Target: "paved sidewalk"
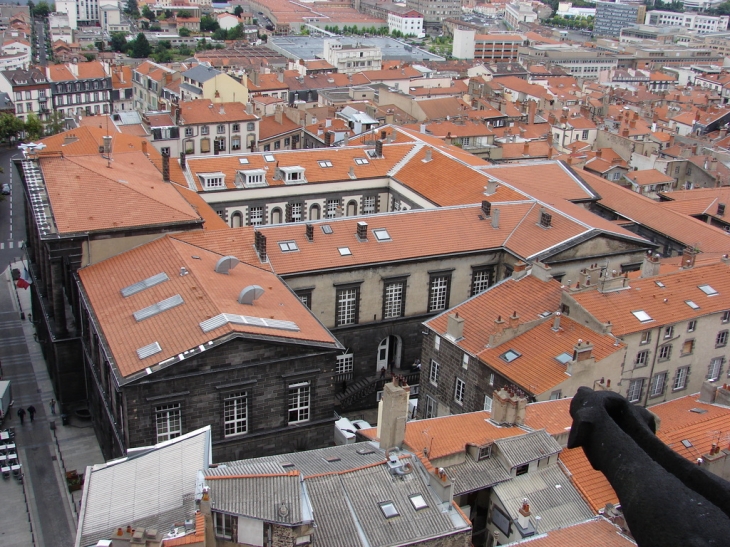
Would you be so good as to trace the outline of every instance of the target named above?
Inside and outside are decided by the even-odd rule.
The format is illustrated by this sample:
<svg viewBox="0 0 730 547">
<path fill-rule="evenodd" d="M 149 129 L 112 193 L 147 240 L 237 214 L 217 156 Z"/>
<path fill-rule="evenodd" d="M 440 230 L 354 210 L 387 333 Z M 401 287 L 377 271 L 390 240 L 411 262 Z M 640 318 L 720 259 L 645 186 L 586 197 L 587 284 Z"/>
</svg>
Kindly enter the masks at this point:
<svg viewBox="0 0 730 547">
<path fill-rule="evenodd" d="M 23 485 L 14 479 L 0 481 L 0 497 L 3 501 L 3 509 L 0 513 L 0 544 L 4 547 L 53 546 L 66 547 L 73 544 L 76 530 L 77 509 L 79 505 L 81 490 L 70 495 L 66 486 L 65 472 L 75 470 L 83 476 L 86 466 L 104 461 L 90 422 L 82 420 L 72 414 L 68 426 L 62 426 L 60 416 L 53 416 L 48 403 L 54 396 L 40 345 L 34 341 L 34 328 L 27 316 L 30 306 L 30 290 L 16 289 L 9 268 L 0 277 L 0 353 L 4 378 L 12 383 L 14 402 L 14 413 L 20 407 L 26 408 L 32 404 L 37 410 L 34 422 L 30 423 L 28 415 L 22 427 L 16 414 L 5 422 L 3 427 L 15 427 L 16 442 L 24 473 Z M 22 263 L 14 263 L 12 267 L 22 270 Z M 51 421 L 55 421 L 55 430 L 51 430 Z M 21 311 L 26 315 L 25 320 L 21 319 Z"/>
</svg>

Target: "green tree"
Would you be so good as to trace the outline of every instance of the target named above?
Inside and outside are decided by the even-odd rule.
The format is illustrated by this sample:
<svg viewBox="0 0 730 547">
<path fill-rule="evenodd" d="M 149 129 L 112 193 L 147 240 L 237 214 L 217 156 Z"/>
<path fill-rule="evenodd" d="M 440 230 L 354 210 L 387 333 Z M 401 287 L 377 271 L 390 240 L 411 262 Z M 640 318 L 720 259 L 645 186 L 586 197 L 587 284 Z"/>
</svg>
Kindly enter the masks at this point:
<svg viewBox="0 0 730 547">
<path fill-rule="evenodd" d="M 30 10 L 31 15 L 36 18 L 46 18 L 52 11 L 50 5 L 44 1 L 41 1 Z M 29 6 L 30 9 L 30 3 Z"/>
<path fill-rule="evenodd" d="M 19 134 L 24 130 L 24 125 L 23 121 L 13 115 L 14 114 L 5 113 L 0 116 L 0 139 L 4 141 L 11 141 L 18 138 Z"/>
<path fill-rule="evenodd" d="M 145 58 L 149 56 L 151 52 L 151 48 L 149 43 L 147 39 L 143 33 L 139 33 L 133 43 L 131 47 L 131 57 L 136 58 Z"/>
<path fill-rule="evenodd" d="M 141 12 L 142 16 L 147 19 L 151 21 L 155 21 L 155 15 L 149 7 L 148 5 L 144 5 Z"/>
<path fill-rule="evenodd" d="M 118 52 L 126 52 L 128 46 L 126 37 L 126 33 L 122 32 L 111 32 L 111 37 L 109 45 L 112 50 Z"/>
<path fill-rule="evenodd" d="M 61 132 L 65 130 L 65 121 L 64 117 L 62 113 L 58 111 L 54 111 L 50 116 L 48 120 L 45 124 L 45 131 L 47 135 L 54 135 Z"/>
<path fill-rule="evenodd" d="M 185 56 L 189 56 L 193 54 L 193 52 L 190 47 L 184 44 L 177 48 L 178 53 L 181 55 Z"/>
<path fill-rule="evenodd" d="M 244 10 L 243 9 L 241 5 L 237 5 L 234 9 L 233 13 L 236 17 L 240 17 Z"/>
<path fill-rule="evenodd" d="M 201 18 L 200 25 L 201 31 L 206 32 L 213 32 L 219 28 L 218 22 L 211 16 L 206 15 Z"/>
<path fill-rule="evenodd" d="M 234 27 L 228 30 L 227 35 L 227 40 L 239 40 L 243 39 L 244 35 L 243 25 L 239 24 Z"/>
<path fill-rule="evenodd" d="M 127 0 L 126 6 L 124 12 L 124 13 L 133 18 L 139 18 L 140 14 L 137 0 Z"/>
<path fill-rule="evenodd" d="M 190 29 L 183 27 L 178 30 L 179 37 L 188 37 L 192 34 L 191 33 Z"/>
<path fill-rule="evenodd" d="M 44 132 L 44 128 L 43 124 L 36 114 L 32 113 L 28 115 L 28 118 L 24 125 L 24 129 L 26 133 L 26 138 L 33 140 L 40 139 Z"/>
<path fill-rule="evenodd" d="M 227 32 L 225 29 L 219 28 L 213 32 L 212 37 L 213 40 L 226 40 L 227 36 Z"/>
<path fill-rule="evenodd" d="M 162 48 L 155 51 L 154 53 L 150 54 L 150 57 L 154 59 L 158 63 L 165 63 L 173 61 L 173 56 L 170 50 Z"/>
<path fill-rule="evenodd" d="M 177 12 L 177 17 L 183 19 L 191 18 L 192 16 L 191 11 L 181 10 Z"/>
</svg>

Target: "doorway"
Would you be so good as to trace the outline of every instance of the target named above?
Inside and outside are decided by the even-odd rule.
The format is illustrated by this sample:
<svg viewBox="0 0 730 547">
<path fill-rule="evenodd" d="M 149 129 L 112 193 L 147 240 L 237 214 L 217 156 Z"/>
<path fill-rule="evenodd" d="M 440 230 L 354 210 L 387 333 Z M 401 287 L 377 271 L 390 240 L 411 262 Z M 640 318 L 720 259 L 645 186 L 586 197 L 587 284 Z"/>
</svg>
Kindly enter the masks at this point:
<svg viewBox="0 0 730 547">
<path fill-rule="evenodd" d="M 389 335 L 380 342 L 377 353 L 377 363 L 376 374 L 384 367 L 389 370 L 389 365 L 392 361 L 394 368 L 400 368 L 402 343 L 400 337 L 395 335 Z"/>
</svg>

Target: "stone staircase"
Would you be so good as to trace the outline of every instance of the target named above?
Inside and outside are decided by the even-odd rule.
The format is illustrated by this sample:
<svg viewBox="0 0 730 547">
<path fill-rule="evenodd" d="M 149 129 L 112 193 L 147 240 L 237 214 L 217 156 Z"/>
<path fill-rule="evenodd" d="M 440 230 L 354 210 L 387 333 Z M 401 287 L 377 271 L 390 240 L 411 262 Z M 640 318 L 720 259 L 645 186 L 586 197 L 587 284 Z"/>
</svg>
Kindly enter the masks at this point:
<svg viewBox="0 0 730 547">
<path fill-rule="evenodd" d="M 374 394 L 382 390 L 384 385 L 392 380 L 389 376 L 383 379 L 378 376 L 360 377 L 349 384 L 344 392 L 340 393 L 335 396 L 335 404 L 339 412 L 354 410 L 369 406 L 373 406 L 376 402 Z M 415 385 L 419 383 L 420 372 L 414 372 L 396 371 L 396 373 L 404 376 L 408 385 Z"/>
</svg>

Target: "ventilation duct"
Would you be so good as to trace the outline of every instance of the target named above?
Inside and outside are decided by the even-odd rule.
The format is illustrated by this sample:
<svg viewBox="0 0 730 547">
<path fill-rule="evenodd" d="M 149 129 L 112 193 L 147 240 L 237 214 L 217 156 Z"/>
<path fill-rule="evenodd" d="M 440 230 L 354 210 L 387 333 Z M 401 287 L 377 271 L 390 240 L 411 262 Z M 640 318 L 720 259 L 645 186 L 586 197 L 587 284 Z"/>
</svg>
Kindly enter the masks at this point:
<svg viewBox="0 0 730 547">
<path fill-rule="evenodd" d="M 252 305 L 254 301 L 262 296 L 265 292 L 263 288 L 257 285 L 251 285 L 244 288 L 239 295 L 238 300 L 239 304 L 245 304 Z"/>
<path fill-rule="evenodd" d="M 239 260 L 234 256 L 224 256 L 218 260 L 215 267 L 215 272 L 228 275 L 230 269 L 234 268 L 239 264 Z"/>
</svg>

